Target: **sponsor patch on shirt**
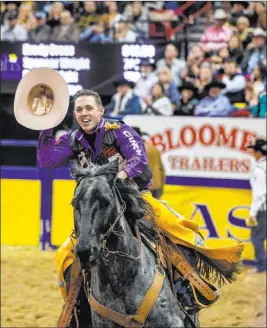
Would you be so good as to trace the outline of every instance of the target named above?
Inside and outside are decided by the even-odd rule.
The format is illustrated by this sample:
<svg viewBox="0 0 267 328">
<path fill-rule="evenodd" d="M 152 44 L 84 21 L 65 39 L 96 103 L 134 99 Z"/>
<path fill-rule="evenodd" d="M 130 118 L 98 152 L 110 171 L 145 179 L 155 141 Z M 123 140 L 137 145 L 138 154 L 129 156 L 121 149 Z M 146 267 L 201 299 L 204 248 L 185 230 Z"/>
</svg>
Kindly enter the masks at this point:
<svg viewBox="0 0 267 328">
<path fill-rule="evenodd" d="M 123 133 L 128 139 L 132 147 L 136 152 L 140 157 L 141 155 L 141 150 L 138 144 L 132 135 L 129 131 L 124 131 Z"/>
</svg>

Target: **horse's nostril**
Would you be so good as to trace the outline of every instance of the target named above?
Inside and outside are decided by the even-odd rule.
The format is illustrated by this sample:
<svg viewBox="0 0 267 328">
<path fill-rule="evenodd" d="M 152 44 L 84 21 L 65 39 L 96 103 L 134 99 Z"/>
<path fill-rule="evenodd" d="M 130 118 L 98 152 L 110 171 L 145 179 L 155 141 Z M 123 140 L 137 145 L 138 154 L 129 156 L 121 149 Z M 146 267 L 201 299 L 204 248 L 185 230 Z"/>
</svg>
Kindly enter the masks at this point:
<svg viewBox="0 0 267 328">
<path fill-rule="evenodd" d="M 85 262 L 89 260 L 89 256 L 90 256 L 89 252 L 85 250 L 81 251 L 77 251 L 77 255 L 81 262 Z"/>
</svg>

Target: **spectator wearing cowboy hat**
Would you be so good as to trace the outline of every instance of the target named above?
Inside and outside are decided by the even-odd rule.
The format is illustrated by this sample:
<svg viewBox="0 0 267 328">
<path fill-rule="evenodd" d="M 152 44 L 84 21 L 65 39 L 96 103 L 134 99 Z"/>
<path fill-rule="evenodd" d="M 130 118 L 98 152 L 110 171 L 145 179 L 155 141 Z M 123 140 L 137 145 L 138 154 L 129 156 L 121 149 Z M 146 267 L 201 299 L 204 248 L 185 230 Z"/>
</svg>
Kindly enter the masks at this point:
<svg viewBox="0 0 267 328">
<path fill-rule="evenodd" d="M 25 28 L 18 23 L 18 17 L 17 13 L 10 13 L 7 15 L 8 25 L 6 26 L 1 26 L 1 41 L 8 41 L 12 42 L 17 41 L 26 41 L 28 37 L 28 34 Z"/>
<path fill-rule="evenodd" d="M 149 59 L 142 59 L 140 65 L 140 70 L 141 74 L 140 78 L 136 83 L 134 90 L 135 94 L 141 98 L 142 99 L 143 99 L 149 96 L 151 92 L 152 87 L 157 81 L 158 80 L 156 75 L 154 72 L 156 66 L 153 60 Z"/>
<path fill-rule="evenodd" d="M 33 29 L 29 30 L 28 34 L 29 38 L 29 41 L 37 42 L 41 42 L 48 41 L 51 32 L 51 28 L 46 24 L 47 18 L 47 17 L 46 13 L 41 11 L 37 11 L 35 14 L 36 23 L 36 27 Z"/>
<path fill-rule="evenodd" d="M 201 38 L 201 44 L 200 44 L 202 48 L 205 52 L 209 52 L 213 50 L 217 51 L 218 50 L 222 48 L 227 47 L 227 44 L 232 34 L 232 30 L 227 26 L 225 24 L 227 16 L 225 11 L 222 9 L 217 9 L 214 14 L 215 24 L 207 28 Z"/>
<path fill-rule="evenodd" d="M 256 165 L 253 171 L 250 179 L 250 183 L 252 191 L 252 201 L 250 209 L 249 217 L 247 220 L 247 226 L 251 227 L 251 240 L 254 247 L 256 263 L 256 268 L 251 270 L 250 273 L 254 273 L 266 271 L 266 255 L 264 246 L 264 242 L 266 238 L 266 165 L 267 145 L 267 141 L 262 139 L 257 139 L 254 144 L 246 147 L 253 150 L 252 155 L 256 161 Z"/>
<path fill-rule="evenodd" d="M 253 32 L 253 36 L 252 41 L 248 46 L 246 51 L 245 51 L 243 59 L 240 65 L 240 66 L 243 71 L 247 71 L 248 73 L 252 73 L 253 70 L 256 65 L 261 65 L 266 68 L 266 59 L 267 61 L 266 54 L 267 49 L 266 42 L 266 31 L 260 28 L 256 28 Z"/>
<path fill-rule="evenodd" d="M 197 97 L 198 89 L 190 82 L 185 81 L 179 89 L 179 90 L 181 94 L 181 99 L 180 104 L 174 112 L 174 115 L 187 116 L 193 116 L 194 114 L 194 109 L 198 101 Z"/>
<path fill-rule="evenodd" d="M 236 26 L 237 20 L 238 18 L 243 16 L 246 17 L 247 15 L 247 9 L 249 5 L 249 3 L 245 1 L 232 1 L 234 2 L 230 2 L 232 7 L 231 14 L 231 18 L 229 22 L 232 25 Z"/>
<path fill-rule="evenodd" d="M 105 109 L 106 114 L 113 116 L 120 115 L 125 115 L 142 114 L 141 105 L 139 97 L 133 92 L 132 88 L 134 87 L 134 83 L 124 78 L 120 78 L 118 81 L 114 82 L 114 85 L 117 89 L 117 93 L 111 98 L 111 103 L 106 106 Z"/>
<path fill-rule="evenodd" d="M 219 117 L 223 117 L 228 116 L 229 113 L 232 109 L 233 108 L 228 97 L 222 94 L 222 90 L 227 86 L 225 84 L 219 81 L 214 80 L 206 86 L 206 90 L 208 91 L 209 96 L 206 97 L 202 99 L 196 107 L 194 112 L 195 116 L 204 116 Z"/>
</svg>

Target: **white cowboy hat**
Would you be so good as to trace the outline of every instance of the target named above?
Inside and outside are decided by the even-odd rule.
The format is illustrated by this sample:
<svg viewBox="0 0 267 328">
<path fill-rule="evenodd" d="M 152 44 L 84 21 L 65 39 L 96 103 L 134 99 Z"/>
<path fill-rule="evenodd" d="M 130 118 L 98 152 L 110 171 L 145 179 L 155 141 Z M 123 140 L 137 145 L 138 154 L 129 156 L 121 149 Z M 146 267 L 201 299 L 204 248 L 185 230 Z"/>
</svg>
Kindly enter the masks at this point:
<svg viewBox="0 0 267 328">
<path fill-rule="evenodd" d="M 217 9 L 216 11 L 215 9 L 214 18 L 215 19 L 226 19 L 227 15 L 226 12 L 222 9 Z"/>
<path fill-rule="evenodd" d="M 259 28 L 255 28 L 253 32 L 253 36 L 255 37 L 260 36 L 264 38 L 266 38 L 266 31 L 265 31 L 261 28 L 257 27 Z"/>
<path fill-rule="evenodd" d="M 63 77 L 59 73 L 52 69 L 48 68 L 37 68 L 32 70 L 23 77 L 18 86 L 16 91 L 14 103 L 14 112 L 16 120 L 22 125 L 33 130 L 43 130 L 55 127 L 61 123 L 65 117 L 68 110 L 69 102 L 69 94 L 68 87 Z"/>
</svg>

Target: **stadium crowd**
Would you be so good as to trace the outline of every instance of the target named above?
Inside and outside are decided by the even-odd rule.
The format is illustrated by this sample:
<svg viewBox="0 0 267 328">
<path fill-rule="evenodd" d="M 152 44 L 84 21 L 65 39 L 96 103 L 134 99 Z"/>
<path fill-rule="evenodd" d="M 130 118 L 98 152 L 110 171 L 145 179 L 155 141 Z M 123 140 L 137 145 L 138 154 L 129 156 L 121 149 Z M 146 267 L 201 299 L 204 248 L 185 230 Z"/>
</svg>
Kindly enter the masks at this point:
<svg viewBox="0 0 267 328">
<path fill-rule="evenodd" d="M 143 59 L 140 64 L 141 77 L 135 84 L 123 78 L 119 80 L 114 84 L 117 89 L 110 102 L 106 107 L 106 113 L 110 116 L 130 114 L 164 115 L 215 116 L 258 116 L 265 117 L 266 107 L 267 72 L 266 55 L 266 2 L 257 2 L 233 1 L 231 5 L 231 11 L 227 13 L 221 8 L 214 9 L 212 13 L 212 23 L 207 27 L 202 36 L 199 44 L 192 46 L 186 59 L 179 58 L 179 54 L 175 44 L 171 43 L 166 45 L 164 57 L 155 62 Z M 74 1 L 51 2 L 53 1 L 39 2 L 27 1 L 25 2 L 1 2 L 1 40 L 12 41 L 23 41 L 27 40 L 35 42 L 56 41 L 77 42 L 81 41 L 106 43 L 111 42 L 130 43 L 149 39 L 149 22 L 155 20 L 168 17 L 172 22 L 178 19 L 176 13 L 183 2 L 161 1 L 151 1 L 147 2 L 135 1 L 124 1 L 120 2 L 110 1 L 99 2 L 91 1 L 84 2 Z M 190 17 L 190 11 L 186 14 Z"/>
</svg>

